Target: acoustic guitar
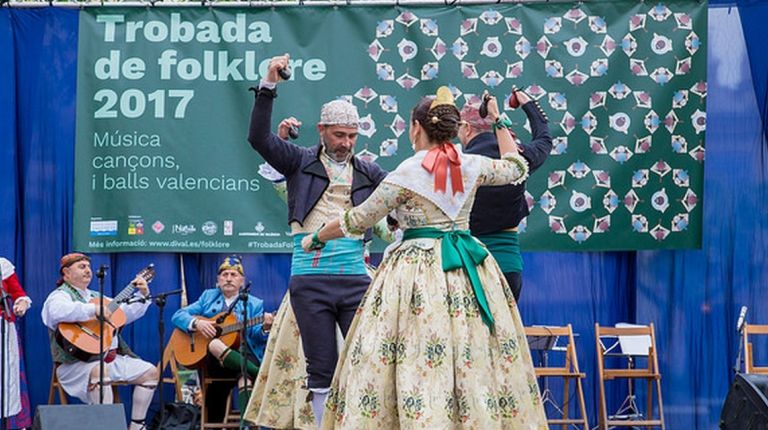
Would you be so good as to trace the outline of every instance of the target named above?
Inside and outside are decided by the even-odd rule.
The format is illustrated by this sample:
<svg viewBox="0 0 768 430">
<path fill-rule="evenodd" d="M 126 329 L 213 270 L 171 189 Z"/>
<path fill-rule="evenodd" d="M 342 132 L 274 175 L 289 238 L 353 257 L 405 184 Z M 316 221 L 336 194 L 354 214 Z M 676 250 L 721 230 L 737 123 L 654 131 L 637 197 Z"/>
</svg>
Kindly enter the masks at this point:
<svg viewBox="0 0 768 430">
<path fill-rule="evenodd" d="M 177 328 L 173 332 L 169 342 L 174 353 L 176 360 L 182 365 L 186 367 L 194 367 L 200 363 L 206 356 L 211 339 L 207 337 L 199 331 L 195 331 L 188 333 Z M 197 319 L 211 322 L 215 324 L 217 333 L 215 337 L 222 341 L 227 347 L 231 347 L 237 342 L 239 330 L 243 327 L 243 323 L 237 321 L 237 316 L 233 313 L 229 313 L 223 312 L 210 318 L 196 317 Z M 264 318 L 262 314 L 262 316 L 247 319 L 246 327 L 262 323 Z"/>
<path fill-rule="evenodd" d="M 56 339 L 59 345 L 68 353 L 83 361 L 89 361 L 100 354 L 100 344 L 103 345 L 103 351 L 107 352 L 118 329 L 126 324 L 126 316 L 120 305 L 132 296 L 136 290 L 136 286 L 131 282 L 113 299 L 104 298 L 104 305 L 111 313 L 109 317 L 104 320 L 104 329 L 103 336 L 99 336 L 100 328 L 100 322 L 98 317 L 84 322 L 60 323 L 57 328 Z M 149 283 L 153 280 L 156 274 L 153 263 L 139 272 L 137 276 L 142 278 Z M 99 298 L 92 298 L 89 302 L 100 307 Z"/>
</svg>

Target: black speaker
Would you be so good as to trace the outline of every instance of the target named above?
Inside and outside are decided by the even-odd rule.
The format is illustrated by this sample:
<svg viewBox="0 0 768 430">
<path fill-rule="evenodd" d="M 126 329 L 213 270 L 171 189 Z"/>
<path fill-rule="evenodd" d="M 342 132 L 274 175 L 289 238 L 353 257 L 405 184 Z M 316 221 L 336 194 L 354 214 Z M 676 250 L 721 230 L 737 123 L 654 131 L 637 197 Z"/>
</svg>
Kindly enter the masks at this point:
<svg viewBox="0 0 768 430">
<path fill-rule="evenodd" d="M 38 405 L 34 419 L 33 430 L 80 430 L 84 429 L 125 430 L 127 425 L 122 404 L 106 404 L 102 405 Z"/>
<path fill-rule="evenodd" d="M 737 374 L 723 406 L 720 419 L 720 429 L 725 430 L 768 430 L 768 376 L 764 375 L 744 374 Z"/>
</svg>

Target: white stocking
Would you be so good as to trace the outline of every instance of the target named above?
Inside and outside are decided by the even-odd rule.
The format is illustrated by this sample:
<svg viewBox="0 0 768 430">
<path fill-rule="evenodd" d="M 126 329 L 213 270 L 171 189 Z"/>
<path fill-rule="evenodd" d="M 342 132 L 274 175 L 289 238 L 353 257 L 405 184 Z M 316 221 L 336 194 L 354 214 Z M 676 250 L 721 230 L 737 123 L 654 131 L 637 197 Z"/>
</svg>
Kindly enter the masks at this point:
<svg viewBox="0 0 768 430">
<path fill-rule="evenodd" d="M 315 417 L 317 428 L 319 429 L 321 425 L 324 412 L 325 408 L 325 402 L 328 396 L 329 388 L 325 388 L 323 389 L 309 389 L 312 393 L 312 400 L 311 400 L 313 412 Z"/>
<path fill-rule="evenodd" d="M 133 396 L 133 403 L 129 430 L 141 430 L 145 428 L 143 421 L 145 420 L 146 414 L 151 402 L 155 390 L 155 386 L 146 386 L 138 385 L 134 387 Z"/>
<path fill-rule="evenodd" d="M 103 404 L 113 404 L 113 391 L 111 385 L 105 384 L 103 388 L 104 392 L 103 400 Z M 96 387 L 88 392 L 91 404 L 99 404 L 100 399 L 98 381 L 95 381 Z"/>
</svg>

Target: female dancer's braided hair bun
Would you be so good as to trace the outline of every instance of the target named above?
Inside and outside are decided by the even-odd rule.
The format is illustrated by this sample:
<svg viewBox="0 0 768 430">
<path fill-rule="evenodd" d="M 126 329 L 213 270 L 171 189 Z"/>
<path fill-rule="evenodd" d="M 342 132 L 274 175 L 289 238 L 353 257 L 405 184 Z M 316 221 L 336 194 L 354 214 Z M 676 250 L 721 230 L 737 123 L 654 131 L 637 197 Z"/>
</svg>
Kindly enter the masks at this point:
<svg viewBox="0 0 768 430">
<path fill-rule="evenodd" d="M 414 109 L 412 113 L 413 120 L 417 121 L 421 124 L 430 140 L 440 142 L 447 142 L 453 139 L 457 136 L 459 127 L 461 122 L 460 114 L 454 103 L 453 95 L 447 87 L 439 87 L 435 98 L 424 98 Z"/>
<path fill-rule="evenodd" d="M 428 114 L 429 120 L 423 126 L 428 136 L 431 140 L 443 142 L 452 140 L 457 136 L 460 123 L 460 114 L 457 108 L 452 105 L 440 104 L 429 110 Z"/>
</svg>

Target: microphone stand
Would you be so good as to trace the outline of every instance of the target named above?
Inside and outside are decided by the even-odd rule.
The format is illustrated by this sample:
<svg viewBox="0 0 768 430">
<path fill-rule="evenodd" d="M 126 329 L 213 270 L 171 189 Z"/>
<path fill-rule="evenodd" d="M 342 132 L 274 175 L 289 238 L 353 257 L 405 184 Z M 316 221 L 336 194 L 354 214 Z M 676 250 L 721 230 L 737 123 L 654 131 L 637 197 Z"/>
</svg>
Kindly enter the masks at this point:
<svg viewBox="0 0 768 430">
<path fill-rule="evenodd" d="M 7 367 L 6 363 L 7 357 L 7 336 L 6 338 L 7 323 L 6 318 L 9 314 L 9 310 L 12 311 L 12 308 L 8 306 L 8 300 L 9 296 L 6 292 L 4 287 L 0 284 L 0 320 L 0 350 L 0 389 L 1 393 L 0 398 L 2 410 L 0 410 L 0 429 L 4 430 L 6 426 L 7 415 L 9 400 L 7 397 L 8 393 L 6 389 L 6 373 Z M 0 267 L 0 283 L 2 282 L 2 270 Z"/>
<path fill-rule="evenodd" d="M 226 317 L 230 315 L 234 310 L 236 306 L 240 299 L 238 296 L 238 300 L 235 300 L 228 308 L 226 312 L 221 315 L 215 320 L 216 324 L 223 324 L 226 319 Z M 250 289 L 250 285 L 246 288 Z"/>
<path fill-rule="evenodd" d="M 156 294 L 145 297 L 138 297 L 134 296 L 129 298 L 124 302 L 128 304 L 138 302 L 144 303 L 149 300 L 153 300 L 158 307 L 159 321 L 158 327 L 159 337 L 160 370 L 157 383 L 159 399 L 160 419 L 158 424 L 161 429 L 164 421 L 165 412 L 164 410 L 165 404 L 163 390 L 163 380 L 164 362 L 163 364 L 164 355 L 163 348 L 165 332 L 164 315 L 164 308 L 166 304 L 166 300 L 168 296 L 175 295 L 183 293 L 184 289 L 179 289 Z"/>
<path fill-rule="evenodd" d="M 98 280 L 100 297 L 99 304 L 100 309 L 99 314 L 99 381 L 99 404 L 103 404 L 104 400 L 104 378 L 105 368 L 104 345 L 104 324 L 105 320 L 104 315 L 104 279 L 108 266 L 102 264 L 96 274 Z"/>
<path fill-rule="evenodd" d="M 169 296 L 183 293 L 183 288 L 171 291 L 154 295 L 155 304 L 158 306 L 159 318 L 159 323 L 158 327 L 159 335 L 159 349 L 161 368 L 158 377 L 159 399 L 159 404 L 161 417 L 159 422 L 161 427 L 164 420 L 165 413 L 164 409 L 165 405 L 163 391 L 164 391 L 163 382 L 163 372 L 164 368 L 163 357 L 164 354 L 163 349 L 164 340 L 165 332 L 164 334 L 165 327 L 163 314 L 166 303 L 166 298 Z"/>
<path fill-rule="evenodd" d="M 738 352 L 736 362 L 733 369 L 734 375 L 740 373 L 742 367 L 743 361 L 743 350 L 744 344 L 742 338 L 742 334 L 744 327 L 743 321 L 742 324 L 737 328 L 737 332 Z"/>
<path fill-rule="evenodd" d="M 241 376 L 244 382 L 244 386 L 242 392 L 243 395 L 248 392 L 249 378 L 247 371 L 247 362 L 248 358 L 247 351 L 247 327 L 249 291 L 251 286 L 250 280 L 245 287 L 241 287 L 238 300 L 242 303 L 242 318 L 240 330 L 240 341 L 239 350 L 241 357 Z M 240 410 L 240 430 L 248 430 L 244 420 L 245 410 Z"/>
</svg>

